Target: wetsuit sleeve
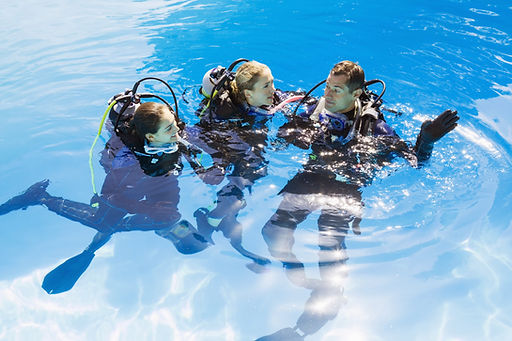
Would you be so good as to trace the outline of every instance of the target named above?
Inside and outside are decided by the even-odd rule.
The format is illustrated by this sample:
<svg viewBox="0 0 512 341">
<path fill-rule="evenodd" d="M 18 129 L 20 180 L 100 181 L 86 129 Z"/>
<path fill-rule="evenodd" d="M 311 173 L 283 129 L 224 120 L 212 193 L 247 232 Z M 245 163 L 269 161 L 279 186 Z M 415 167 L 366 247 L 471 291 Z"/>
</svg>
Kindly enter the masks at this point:
<svg viewBox="0 0 512 341">
<path fill-rule="evenodd" d="M 209 185 L 216 185 L 223 181 L 224 177 L 224 168 L 228 165 L 223 165 L 219 163 L 219 159 L 215 158 L 210 147 L 201 138 L 201 128 L 197 126 L 186 126 L 183 137 L 189 145 L 189 148 L 184 148 L 183 155 L 194 171 L 203 182 Z M 205 154 L 210 156 L 214 164 L 207 168 L 204 167 L 202 163 Z"/>
<path fill-rule="evenodd" d="M 377 119 L 374 126 L 374 136 L 398 136 L 392 127 L 388 125 L 385 121 L 378 119 Z"/>
<path fill-rule="evenodd" d="M 309 149 L 314 140 L 318 133 L 318 128 L 314 126 L 314 122 L 310 121 L 308 118 L 304 118 L 299 116 L 295 116 L 290 118 L 288 122 L 282 125 L 278 130 L 277 137 L 287 145 L 292 144 L 299 148 L 304 149 Z"/>
<path fill-rule="evenodd" d="M 394 157 L 400 157 L 408 161 L 409 164 L 413 167 L 417 167 L 418 163 L 415 151 L 409 143 L 401 139 L 394 129 L 381 119 L 377 119 L 374 125 L 374 136 L 379 137 L 388 141 L 387 145 L 390 147 L 387 150 L 388 154 Z"/>
<path fill-rule="evenodd" d="M 211 167 L 206 168 L 202 165 L 200 160 L 201 156 L 204 152 L 197 148 L 192 145 L 183 151 L 183 155 L 193 170 L 200 179 L 205 183 L 209 185 L 217 185 L 221 183 L 224 179 L 224 175 L 223 168 L 214 163 Z"/>
<path fill-rule="evenodd" d="M 417 136 L 417 140 L 414 148 L 418 159 L 419 164 L 423 164 L 427 161 L 428 161 L 431 155 L 433 150 L 434 144 L 433 142 L 426 141 L 422 137 L 421 133 Z"/>
<path fill-rule="evenodd" d="M 316 98 L 311 97 L 311 98 L 307 100 L 303 110 L 295 115 L 291 115 L 287 116 L 288 122 L 284 124 L 278 129 L 277 138 L 282 141 L 287 145 L 292 144 L 301 149 L 309 149 L 314 141 L 319 135 L 319 128 L 315 126 L 315 122 L 310 117 L 319 102 Z"/>
</svg>

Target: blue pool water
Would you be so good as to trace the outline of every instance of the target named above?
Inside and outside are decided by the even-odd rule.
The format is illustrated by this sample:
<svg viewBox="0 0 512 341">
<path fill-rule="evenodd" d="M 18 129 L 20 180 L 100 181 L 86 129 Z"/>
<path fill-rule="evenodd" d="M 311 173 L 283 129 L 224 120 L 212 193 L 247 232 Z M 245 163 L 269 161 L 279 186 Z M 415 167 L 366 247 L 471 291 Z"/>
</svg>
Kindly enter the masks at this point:
<svg viewBox="0 0 512 341">
<path fill-rule="evenodd" d="M 327 293 L 314 309 L 332 312 L 332 319 L 305 340 L 508 340 L 512 334 L 512 195 L 512 109 L 512 5 L 506 1 L 451 0 L 441 1 L 273 1 L 84 1 L 29 0 L 3 3 L 0 18 L 1 135 L 1 203 L 40 179 L 50 178 L 49 193 L 88 204 L 92 194 L 87 156 L 109 97 L 133 85 L 137 79 L 150 75 L 166 79 L 189 103 L 180 98 L 180 111 L 188 124 L 198 121 L 193 113 L 201 98 L 188 87 L 198 85 L 205 70 L 243 57 L 269 64 L 280 89 L 307 89 L 326 77 L 329 69 L 338 61 L 348 59 L 362 64 L 368 79 L 379 78 L 387 82 L 386 105 L 403 113 L 398 116 L 387 113 L 388 121 L 406 141 L 414 141 L 422 121 L 452 107 L 461 114 L 460 126 L 436 145 L 429 166 L 416 170 L 400 160 L 378 173 L 374 183 L 363 189 L 364 210 L 360 236 L 351 234 L 346 238 L 348 260 L 342 281 L 343 299 L 335 306 Z M 45 275 L 59 264 L 84 250 L 96 231 L 37 207 L 0 216 L 0 340 L 252 340 L 295 325 L 312 291 L 292 285 L 276 260 L 259 274 L 245 267 L 248 261 L 235 252 L 221 233 L 214 234 L 215 246 L 191 257 L 179 254 L 170 242 L 150 232 L 118 233 L 99 251 L 90 266 L 71 291 L 49 296 L 40 286 Z M 244 226 L 244 246 L 270 258 L 260 230 L 279 204 L 278 191 L 299 169 L 308 152 L 294 148 L 280 149 L 268 147 L 269 175 L 256 182 L 239 217 Z M 204 185 L 186 168 L 180 179 L 181 194 L 180 211 L 190 222 L 197 207 L 211 205 L 220 187 Z M 306 265 L 306 274 L 318 279 L 315 214 L 298 227 L 295 252 Z M 107 136 L 105 132 L 94 154 L 97 187 L 104 179 L 98 155 Z M 283 121 L 281 116 L 271 121 L 271 135 Z"/>
</svg>

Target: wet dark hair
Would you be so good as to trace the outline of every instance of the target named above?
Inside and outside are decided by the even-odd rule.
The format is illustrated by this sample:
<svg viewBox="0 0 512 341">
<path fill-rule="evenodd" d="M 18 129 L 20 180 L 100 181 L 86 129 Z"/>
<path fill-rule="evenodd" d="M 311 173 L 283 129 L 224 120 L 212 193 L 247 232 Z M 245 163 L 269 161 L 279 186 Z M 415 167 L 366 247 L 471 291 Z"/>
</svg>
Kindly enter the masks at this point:
<svg viewBox="0 0 512 341">
<path fill-rule="evenodd" d="M 159 126 L 162 119 L 165 115 L 166 110 L 169 110 L 173 115 L 173 110 L 166 105 L 161 103 L 151 102 L 147 102 L 141 104 L 136 110 L 132 119 L 131 124 L 135 131 L 138 136 L 143 140 L 146 134 L 154 134 L 159 130 Z"/>
<path fill-rule="evenodd" d="M 365 75 L 363 69 L 357 64 L 350 61 L 346 60 L 336 64 L 329 73 L 336 76 L 341 75 L 347 77 L 346 84 L 350 92 L 358 89 L 362 89 L 365 79 Z"/>
<path fill-rule="evenodd" d="M 146 102 L 139 105 L 134 114 L 129 124 L 129 133 L 122 139 L 125 144 L 131 148 L 135 148 L 138 149 L 143 147 L 145 143 L 145 138 L 146 134 L 154 134 L 159 130 L 162 119 L 165 115 L 165 111 L 169 110 L 175 119 L 174 110 L 168 106 L 162 103 L 152 102 Z"/>
</svg>

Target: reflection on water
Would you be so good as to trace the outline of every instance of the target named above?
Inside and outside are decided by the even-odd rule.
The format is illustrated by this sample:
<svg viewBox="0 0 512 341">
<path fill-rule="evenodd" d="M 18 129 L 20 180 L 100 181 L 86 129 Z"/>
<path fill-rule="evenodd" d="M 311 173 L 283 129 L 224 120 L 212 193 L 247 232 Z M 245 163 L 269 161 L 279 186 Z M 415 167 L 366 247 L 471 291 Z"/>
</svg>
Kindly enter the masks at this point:
<svg viewBox="0 0 512 341">
<path fill-rule="evenodd" d="M 508 117 L 511 113 L 512 95 L 512 84 L 505 86 L 501 86 L 495 85 L 494 87 L 500 94 L 501 96 L 485 100 L 476 100 L 476 107 L 479 112 L 478 117 L 483 123 L 496 132 L 509 144 L 512 144 L 512 127 L 504 119 L 504 117 Z"/>
<path fill-rule="evenodd" d="M 1 203 L 24 187 L 44 178 L 53 179 L 51 190 L 77 202 L 88 202 L 91 197 L 86 155 L 109 96 L 147 73 L 165 78 L 180 91 L 198 83 L 206 69 L 242 57 L 260 60 L 271 66 L 278 86 L 284 89 L 307 88 L 316 83 L 335 62 L 344 58 L 360 61 L 370 78 L 383 78 L 387 83 L 386 105 L 404 113 L 387 119 L 405 140 L 414 140 L 422 120 L 447 107 L 456 107 L 462 115 L 461 126 L 436 147 L 430 165 L 418 170 L 397 159 L 373 174 L 373 183 L 360 191 L 365 206 L 358 236 L 350 231 L 339 236 L 341 249 L 325 252 L 318 247 L 318 212 L 313 212 L 295 229 L 293 254 L 305 268 L 284 267 L 276 258 L 262 274 L 247 270 L 246 261 L 220 233 L 211 235 L 215 245 L 194 256 L 182 255 L 165 239 L 147 231 L 117 234 L 100 249 L 73 289 L 60 295 L 47 295 L 41 288 L 44 276 L 63 261 L 85 248 L 96 232 L 35 207 L 0 217 L 0 314 L 0 339 L 38 340 L 251 340 L 274 334 L 291 339 L 304 332 L 313 333 L 305 340 L 439 340 L 455 339 L 504 340 L 512 333 L 512 310 L 507 289 L 511 283 L 511 128 L 506 118 L 510 110 L 511 73 L 510 34 L 507 30 L 512 12 L 507 4 L 451 1 L 423 6 L 400 4 L 403 11 L 396 11 L 396 3 L 326 1 L 320 6 L 300 0 L 292 9 L 285 3 L 266 5 L 239 2 L 213 3 L 194 1 L 81 2 L 71 5 L 47 0 L 5 4 L 0 15 L 4 35 L 0 68 L 4 125 L 0 128 L 3 154 Z M 236 218 L 244 226 L 243 245 L 255 253 L 271 258 L 260 231 L 282 201 L 277 193 L 301 168 L 308 154 L 296 148 L 281 149 L 275 144 L 267 146 L 268 175 L 243 192 L 246 203 Z M 210 206 L 223 186 L 211 187 L 199 182 L 188 167 L 180 178 L 180 211 L 185 219 L 194 220 L 194 210 Z M 180 101 L 187 123 L 193 125 L 199 96 L 189 91 L 189 104 Z M 283 119 L 276 117 L 267 134 L 274 136 Z"/>
</svg>

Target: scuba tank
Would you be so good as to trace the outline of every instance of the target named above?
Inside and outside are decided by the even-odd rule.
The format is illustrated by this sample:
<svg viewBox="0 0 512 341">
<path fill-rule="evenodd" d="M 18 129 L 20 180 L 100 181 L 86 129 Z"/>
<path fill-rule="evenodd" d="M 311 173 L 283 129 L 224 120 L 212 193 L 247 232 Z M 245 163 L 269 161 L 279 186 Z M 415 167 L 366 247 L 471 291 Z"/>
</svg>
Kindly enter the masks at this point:
<svg viewBox="0 0 512 341">
<path fill-rule="evenodd" d="M 250 61 L 247 59 L 241 58 L 236 60 L 227 68 L 220 66 L 213 68 L 206 72 L 204 76 L 203 75 L 202 85 L 200 89 L 200 93 L 207 98 L 211 100 L 218 94 L 219 90 L 223 88 L 224 84 L 228 81 L 228 83 L 234 80 L 235 76 L 234 68 L 237 64 Z"/>
<path fill-rule="evenodd" d="M 184 124 L 180 119 L 178 115 L 178 107 L 176 97 L 173 90 L 168 83 L 158 78 L 151 77 L 147 77 L 136 82 L 132 88 L 114 96 L 108 101 L 109 105 L 102 121 L 102 123 L 108 111 L 109 119 L 106 124 L 107 129 L 114 133 L 106 145 L 101 162 L 107 173 L 110 166 L 108 160 L 113 159 L 119 150 L 125 146 L 129 147 L 136 153 L 142 150 L 134 151 L 134 146 L 138 144 L 132 133 L 131 121 L 135 113 L 141 102 L 141 99 L 156 98 L 165 104 L 173 115 L 180 130 L 184 130 Z M 165 99 L 155 94 L 149 93 L 138 93 L 137 90 L 141 83 L 147 80 L 156 80 L 164 84 L 172 94 L 174 101 L 175 111 Z"/>
<path fill-rule="evenodd" d="M 240 58 L 231 63 L 227 69 L 221 66 L 218 66 L 207 71 L 203 77 L 202 84 L 200 89 L 200 93 L 208 100 L 199 113 L 199 117 L 201 118 L 206 110 L 209 108 L 212 102 L 216 97 L 225 87 L 226 83 L 228 84 L 235 79 L 235 72 L 233 72 L 234 67 L 238 64 L 244 62 L 248 62 L 248 59 Z"/>
</svg>

